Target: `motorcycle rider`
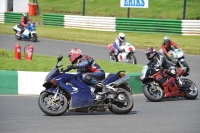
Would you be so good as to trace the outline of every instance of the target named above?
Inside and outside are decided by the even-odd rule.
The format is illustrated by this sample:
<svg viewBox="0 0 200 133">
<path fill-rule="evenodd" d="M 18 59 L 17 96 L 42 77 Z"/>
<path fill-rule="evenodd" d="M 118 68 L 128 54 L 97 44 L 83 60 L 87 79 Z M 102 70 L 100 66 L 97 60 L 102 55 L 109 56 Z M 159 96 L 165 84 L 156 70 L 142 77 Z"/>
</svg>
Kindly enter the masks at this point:
<svg viewBox="0 0 200 133">
<path fill-rule="evenodd" d="M 114 41 L 113 43 L 113 47 L 114 57 L 112 57 L 116 59 L 116 62 L 118 62 L 118 56 L 119 52 L 123 51 L 120 49 L 120 47 L 125 41 L 125 34 L 122 32 L 120 32 L 118 36 Z"/>
<path fill-rule="evenodd" d="M 162 47 L 161 47 L 164 54 L 165 54 L 170 60 L 172 55 L 167 52 L 173 49 L 172 48 L 171 46 L 174 46 L 175 48 L 179 48 L 179 46 L 177 44 L 170 40 L 171 39 L 167 36 L 166 37 L 165 35 L 164 40 L 162 44 Z"/>
<path fill-rule="evenodd" d="M 21 18 L 20 21 L 20 26 L 21 32 L 17 35 L 21 36 L 21 35 L 24 31 L 27 26 L 27 23 L 31 21 L 30 20 L 28 17 L 27 13 L 23 13 Z"/>
<path fill-rule="evenodd" d="M 168 60 L 164 55 L 158 52 L 152 47 L 148 48 L 145 52 L 145 56 L 146 55 L 148 60 L 150 60 L 150 62 L 146 65 L 154 64 L 154 68 L 158 69 L 162 69 L 161 68 L 167 69 L 167 74 L 175 77 L 176 81 L 179 86 L 180 89 L 187 88 L 188 86 L 179 82 L 178 79 L 177 75 L 176 74 L 176 69 L 175 65 Z M 184 70 L 186 74 L 186 67 Z"/>
<path fill-rule="evenodd" d="M 78 74 L 79 73 L 82 73 L 82 79 L 88 84 L 92 85 L 97 89 L 102 89 L 101 95 L 98 100 L 100 100 L 102 99 L 104 94 L 107 93 L 107 88 L 100 82 L 99 81 L 105 78 L 105 73 L 101 67 L 97 64 L 93 58 L 88 55 L 82 55 L 82 53 L 80 49 L 76 48 L 72 48 L 68 53 L 69 63 L 70 61 L 71 65 L 67 66 L 66 70 L 68 71 L 72 69 L 77 69 Z"/>
</svg>

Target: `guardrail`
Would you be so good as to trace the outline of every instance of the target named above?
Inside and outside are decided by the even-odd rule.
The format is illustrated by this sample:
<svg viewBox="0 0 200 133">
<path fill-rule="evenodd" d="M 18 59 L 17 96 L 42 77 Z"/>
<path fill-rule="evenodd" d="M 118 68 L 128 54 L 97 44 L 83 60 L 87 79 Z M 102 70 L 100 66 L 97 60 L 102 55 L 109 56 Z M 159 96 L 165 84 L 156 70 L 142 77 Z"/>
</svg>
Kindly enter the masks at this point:
<svg viewBox="0 0 200 133">
<path fill-rule="evenodd" d="M 200 20 L 182 20 L 182 35 L 196 35 L 200 36 Z"/>
<path fill-rule="evenodd" d="M 4 23 L 4 13 L 0 12 L 0 23 Z"/>
<path fill-rule="evenodd" d="M 63 28 L 64 24 L 64 15 L 54 14 L 43 14 L 43 24 L 46 25 L 58 26 L 62 26 Z"/>
<path fill-rule="evenodd" d="M 115 31 L 115 18 L 113 17 L 102 17 L 86 16 L 82 16 L 68 15 L 64 15 L 64 27 L 67 28 L 75 28 L 91 30 L 109 31 Z"/>
<path fill-rule="evenodd" d="M 22 13 L 9 12 L 5 12 L 5 21 L 4 19 L 5 23 L 16 23 L 16 24 L 20 23 L 20 20 L 22 16 Z"/>
<path fill-rule="evenodd" d="M 170 33 L 181 34 L 181 20 L 176 20 L 158 19 L 153 19 L 135 18 L 116 18 L 116 31 L 131 32 L 140 32 L 157 33 Z"/>
<path fill-rule="evenodd" d="M 59 26 L 66 28 L 74 28 L 90 30 L 112 31 L 135 32 L 156 33 L 170 33 L 186 35 L 200 35 L 200 20 L 179 20 L 157 19 L 135 18 L 123 18 L 107 17 L 85 16 L 70 15 L 50 14 L 43 14 L 43 21 L 44 25 Z M 0 14 L 0 23 L 19 23 L 21 17 L 21 13 L 5 12 L 3 17 L 3 13 Z"/>
</svg>

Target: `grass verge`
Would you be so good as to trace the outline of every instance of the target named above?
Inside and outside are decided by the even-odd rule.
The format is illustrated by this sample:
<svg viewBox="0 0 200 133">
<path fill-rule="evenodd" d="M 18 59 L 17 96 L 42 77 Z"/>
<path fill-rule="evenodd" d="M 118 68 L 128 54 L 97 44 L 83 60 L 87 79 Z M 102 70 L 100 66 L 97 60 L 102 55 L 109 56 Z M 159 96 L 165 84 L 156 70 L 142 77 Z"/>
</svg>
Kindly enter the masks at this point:
<svg viewBox="0 0 200 133">
<path fill-rule="evenodd" d="M 26 61 L 24 56 L 22 56 L 21 60 L 15 60 L 14 57 L 14 52 L 12 51 L 4 50 L 0 49 L 0 62 L 1 60 L 0 70 L 4 70 L 23 71 L 34 71 L 47 72 L 51 70 L 55 65 L 57 61 L 57 57 L 55 56 L 46 56 L 34 54 L 33 59 L 28 61 L 27 59 Z M 105 61 L 101 60 L 96 60 L 96 61 L 101 67 L 105 72 L 114 73 L 119 71 L 120 70 L 124 70 L 128 73 L 137 72 L 141 72 L 143 66 L 141 65 L 125 64 L 127 63 Z M 63 62 L 66 64 L 62 67 L 65 68 L 68 64 L 69 66 L 69 62 L 67 58 L 65 56 L 62 61 Z M 75 70 L 71 70 L 71 72 L 75 72 Z"/>
</svg>

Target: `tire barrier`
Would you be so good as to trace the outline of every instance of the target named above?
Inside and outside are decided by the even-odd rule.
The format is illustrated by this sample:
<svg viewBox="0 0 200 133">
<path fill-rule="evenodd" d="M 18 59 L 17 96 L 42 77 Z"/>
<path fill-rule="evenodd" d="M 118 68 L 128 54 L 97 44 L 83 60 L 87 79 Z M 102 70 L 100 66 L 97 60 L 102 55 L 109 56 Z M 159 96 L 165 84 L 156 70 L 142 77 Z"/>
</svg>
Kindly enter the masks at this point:
<svg viewBox="0 0 200 133">
<path fill-rule="evenodd" d="M 85 16 L 72 15 L 50 14 L 43 14 L 43 24 L 45 25 L 58 26 L 65 28 L 74 28 L 79 29 L 94 30 L 118 32 L 133 32 L 154 33 L 170 33 L 174 34 L 191 35 L 200 36 L 200 20 L 181 20 L 159 19 L 137 18 L 123 18 L 107 17 Z M 19 23 L 22 13 L 6 12 L 4 14 L 0 13 L 0 23 Z"/>
<path fill-rule="evenodd" d="M 18 75 L 17 71 L 7 71 L 1 70 L 0 73 L 0 94 L 10 94 L 14 95 L 18 94 Z"/>
<path fill-rule="evenodd" d="M 0 23 L 4 23 L 4 13 L 1 13 L 0 11 Z"/>
<path fill-rule="evenodd" d="M 5 12 L 4 17 L 5 17 L 5 21 L 4 19 L 5 23 L 14 23 L 19 24 L 20 22 L 21 16 L 22 18 L 22 13 L 9 12 Z"/>
<path fill-rule="evenodd" d="M 116 18 L 116 31 L 133 32 L 138 32 L 155 33 L 170 33 L 181 34 L 181 20 L 176 20 L 158 19 L 153 19 L 135 18 Z"/>
<path fill-rule="evenodd" d="M 64 27 L 64 15 L 54 14 L 43 14 L 43 24 L 46 25 L 59 26 Z"/>
</svg>

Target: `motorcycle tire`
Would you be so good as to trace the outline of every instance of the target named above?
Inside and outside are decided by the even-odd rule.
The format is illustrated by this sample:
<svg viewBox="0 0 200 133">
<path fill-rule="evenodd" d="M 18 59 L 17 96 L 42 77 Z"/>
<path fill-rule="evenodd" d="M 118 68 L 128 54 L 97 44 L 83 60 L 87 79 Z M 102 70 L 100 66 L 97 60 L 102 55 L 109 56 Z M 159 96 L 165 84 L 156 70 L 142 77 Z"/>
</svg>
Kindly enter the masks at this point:
<svg viewBox="0 0 200 133">
<path fill-rule="evenodd" d="M 196 99 L 197 95 L 198 97 L 198 91 L 197 87 L 194 82 L 188 79 L 185 79 L 185 84 L 191 85 L 191 87 L 190 88 L 185 90 L 185 98 L 189 100 L 193 100 Z"/>
<path fill-rule="evenodd" d="M 187 68 L 186 72 L 187 71 L 188 73 L 190 69 L 187 63 L 185 62 L 187 61 L 183 61 L 182 64 L 183 66 Z"/>
<path fill-rule="evenodd" d="M 46 92 L 42 92 L 39 97 L 38 100 L 38 104 L 40 109 L 46 114 L 50 116 L 58 116 L 63 115 L 66 111 L 68 107 L 68 103 L 67 99 L 64 95 L 60 95 L 59 100 L 56 100 L 56 102 L 53 101 L 53 98 L 54 94 Z"/>
<path fill-rule="evenodd" d="M 22 37 L 17 35 L 17 33 L 15 33 L 15 38 L 18 40 L 22 40 Z"/>
<path fill-rule="evenodd" d="M 115 62 L 117 62 L 116 57 L 115 59 L 114 53 L 110 52 L 109 51 L 109 55 L 110 61 Z"/>
<path fill-rule="evenodd" d="M 33 33 L 31 37 L 31 41 L 34 42 L 38 41 L 37 40 L 37 34 L 35 33 Z"/>
<path fill-rule="evenodd" d="M 164 97 L 164 92 L 162 88 L 156 89 L 154 85 L 153 87 L 149 82 L 149 84 L 145 84 L 143 87 L 143 92 L 145 96 L 149 101 L 156 102 L 160 102 Z"/>
<path fill-rule="evenodd" d="M 133 64 L 137 64 L 137 61 L 135 56 L 133 55 L 135 54 L 131 54 L 131 55 L 127 57 L 127 63 Z"/>
<path fill-rule="evenodd" d="M 117 114 L 126 114 L 130 112 L 132 110 L 134 103 L 132 96 L 129 92 L 121 88 L 119 88 L 119 91 L 122 93 L 119 93 L 116 100 L 122 101 L 120 102 L 115 101 L 111 101 L 113 102 L 108 106 L 108 108 L 112 113 Z M 124 100 L 124 103 L 121 103 L 123 102 Z"/>
</svg>

